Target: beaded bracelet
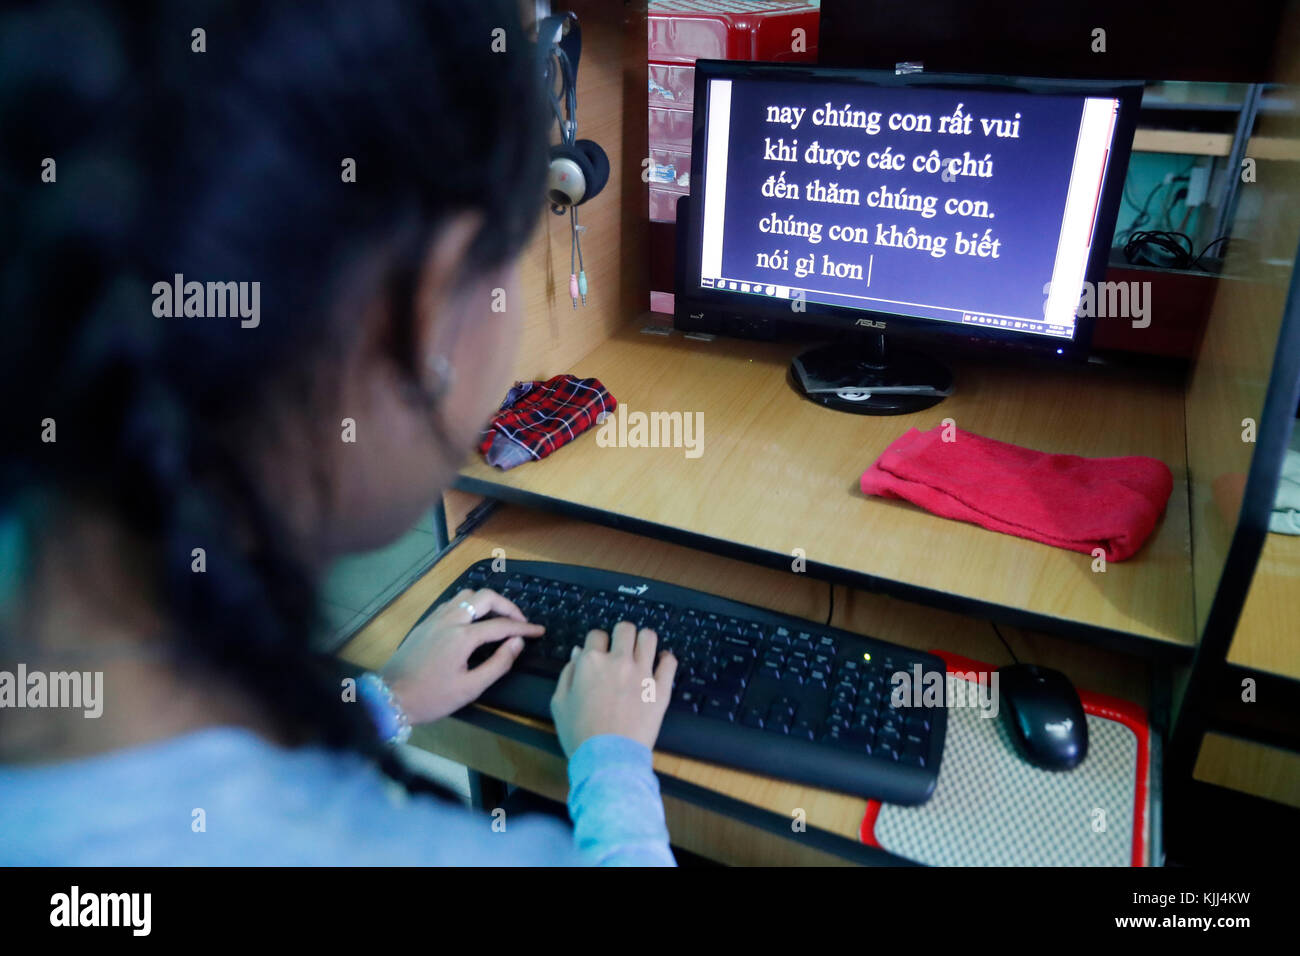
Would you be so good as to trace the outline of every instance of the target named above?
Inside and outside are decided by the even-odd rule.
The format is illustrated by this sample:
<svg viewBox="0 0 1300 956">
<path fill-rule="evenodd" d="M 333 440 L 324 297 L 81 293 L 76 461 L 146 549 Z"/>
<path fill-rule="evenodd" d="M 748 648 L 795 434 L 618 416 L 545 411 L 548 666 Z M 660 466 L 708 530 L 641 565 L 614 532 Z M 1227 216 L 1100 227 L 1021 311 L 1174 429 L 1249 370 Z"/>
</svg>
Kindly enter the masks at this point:
<svg viewBox="0 0 1300 956">
<path fill-rule="evenodd" d="M 413 732 L 408 718 L 390 687 L 380 676 L 368 671 L 358 681 L 358 695 L 366 707 L 379 732 L 379 736 L 385 743 L 405 744 Z"/>
</svg>

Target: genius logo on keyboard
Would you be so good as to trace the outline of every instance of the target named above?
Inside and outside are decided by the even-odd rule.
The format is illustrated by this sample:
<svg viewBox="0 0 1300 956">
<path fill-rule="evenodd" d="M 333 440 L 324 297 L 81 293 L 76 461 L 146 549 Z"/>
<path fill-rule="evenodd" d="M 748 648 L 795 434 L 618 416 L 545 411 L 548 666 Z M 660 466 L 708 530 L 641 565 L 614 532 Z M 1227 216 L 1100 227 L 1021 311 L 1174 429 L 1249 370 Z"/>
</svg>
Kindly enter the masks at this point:
<svg viewBox="0 0 1300 956">
<path fill-rule="evenodd" d="M 620 593 L 639 596 L 645 593 L 648 589 L 648 584 L 642 584 L 635 587 L 624 585 L 619 585 L 617 589 Z"/>
</svg>

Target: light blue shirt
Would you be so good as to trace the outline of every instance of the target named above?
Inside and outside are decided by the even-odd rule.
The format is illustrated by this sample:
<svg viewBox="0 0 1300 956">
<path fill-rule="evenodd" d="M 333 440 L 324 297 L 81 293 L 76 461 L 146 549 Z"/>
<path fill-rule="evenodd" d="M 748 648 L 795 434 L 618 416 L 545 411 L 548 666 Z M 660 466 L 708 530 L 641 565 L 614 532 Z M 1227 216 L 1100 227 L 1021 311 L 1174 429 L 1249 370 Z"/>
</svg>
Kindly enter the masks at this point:
<svg viewBox="0 0 1300 956">
<path fill-rule="evenodd" d="M 603 735 L 586 739 L 568 762 L 571 828 L 549 817 L 525 815 L 495 823 L 493 816 L 424 796 L 410 796 L 362 757 L 317 748 L 283 749 L 244 729 L 222 727 L 201 730 L 159 742 L 54 765 L 0 765 L 0 865 L 641 865 L 674 866 L 659 788 L 649 748 L 623 736 Z"/>
</svg>

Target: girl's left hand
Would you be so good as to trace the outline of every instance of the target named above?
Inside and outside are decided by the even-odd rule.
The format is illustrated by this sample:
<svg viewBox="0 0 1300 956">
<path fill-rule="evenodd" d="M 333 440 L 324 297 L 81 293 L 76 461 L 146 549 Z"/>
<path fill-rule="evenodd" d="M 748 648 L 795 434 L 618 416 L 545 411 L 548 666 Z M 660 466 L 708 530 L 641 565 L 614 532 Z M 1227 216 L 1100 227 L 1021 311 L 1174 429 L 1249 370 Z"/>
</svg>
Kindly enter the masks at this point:
<svg viewBox="0 0 1300 956">
<path fill-rule="evenodd" d="M 491 589 L 472 591 L 466 588 L 441 605 L 408 636 L 381 673 L 412 725 L 435 721 L 474 701 L 492 684 L 508 672 L 524 646 L 524 639 L 544 634 L 544 626 L 527 622 L 516 604 Z M 495 641 L 503 641 L 489 658 L 471 670 L 467 662 L 478 646 Z M 474 607 L 474 617 L 460 604 L 465 601 Z M 486 620 L 478 619 L 489 613 L 499 615 Z"/>
</svg>

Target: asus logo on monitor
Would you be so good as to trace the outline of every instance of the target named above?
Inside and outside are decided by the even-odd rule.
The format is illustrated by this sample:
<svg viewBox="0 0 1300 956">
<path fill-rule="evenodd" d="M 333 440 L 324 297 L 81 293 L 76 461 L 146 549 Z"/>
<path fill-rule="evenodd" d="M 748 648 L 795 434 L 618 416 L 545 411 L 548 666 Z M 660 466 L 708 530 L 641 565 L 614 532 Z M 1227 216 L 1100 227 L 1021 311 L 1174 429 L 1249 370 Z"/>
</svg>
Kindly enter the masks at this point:
<svg viewBox="0 0 1300 956">
<path fill-rule="evenodd" d="M 883 321 L 875 321 L 863 318 L 856 320 L 856 325 L 866 327 L 881 329 L 885 329 L 887 324 Z"/>
</svg>

